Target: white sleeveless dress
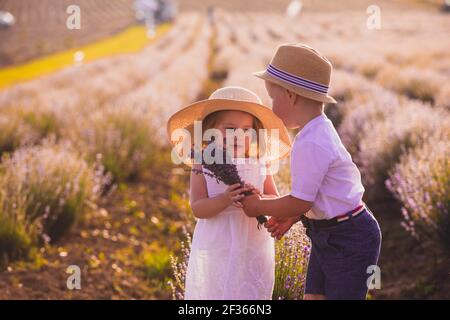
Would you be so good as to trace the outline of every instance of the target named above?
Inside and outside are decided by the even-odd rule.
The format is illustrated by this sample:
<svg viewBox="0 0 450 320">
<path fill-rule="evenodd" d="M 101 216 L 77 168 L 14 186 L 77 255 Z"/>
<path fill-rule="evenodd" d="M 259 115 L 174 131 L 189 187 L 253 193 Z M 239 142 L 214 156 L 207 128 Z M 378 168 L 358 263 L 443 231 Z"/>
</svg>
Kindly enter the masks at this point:
<svg viewBox="0 0 450 320">
<path fill-rule="evenodd" d="M 263 226 L 259 231 L 256 218 L 250 218 L 245 215 L 242 209 L 230 206 L 214 217 L 206 219 L 198 219 L 193 235 L 191 251 L 187 269 L 185 287 L 185 300 L 220 300 L 224 299 L 237 300 L 252 300 L 271 299 L 274 285 L 275 271 L 275 261 L 274 240 Z M 239 174 L 243 181 L 253 184 L 257 188 L 262 191 L 264 182 L 266 176 L 261 163 L 250 163 L 247 158 L 244 163 L 240 163 L 233 159 L 237 167 Z M 209 198 L 224 192 L 227 186 L 221 182 L 217 183 L 214 178 L 205 175 Z"/>
</svg>

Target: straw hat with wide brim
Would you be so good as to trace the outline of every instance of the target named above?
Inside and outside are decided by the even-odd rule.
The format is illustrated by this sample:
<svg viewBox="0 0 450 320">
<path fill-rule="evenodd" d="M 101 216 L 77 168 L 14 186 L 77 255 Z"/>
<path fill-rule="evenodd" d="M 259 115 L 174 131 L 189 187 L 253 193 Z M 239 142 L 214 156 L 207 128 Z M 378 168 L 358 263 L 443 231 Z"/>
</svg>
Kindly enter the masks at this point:
<svg viewBox="0 0 450 320">
<path fill-rule="evenodd" d="M 171 144 L 175 145 L 180 142 L 172 140 L 173 133 L 178 129 L 186 129 L 193 138 L 193 125 L 194 121 L 201 121 L 210 114 L 217 111 L 228 110 L 242 111 L 251 114 L 261 121 L 264 128 L 267 129 L 267 144 L 277 148 L 266 148 L 271 154 L 266 154 L 266 159 L 270 161 L 283 158 L 289 154 L 291 142 L 289 134 L 281 119 L 277 117 L 271 109 L 263 105 L 258 96 L 250 90 L 240 87 L 225 87 L 215 91 L 208 99 L 196 102 L 180 110 L 170 117 L 167 124 L 167 133 Z"/>
<path fill-rule="evenodd" d="M 270 82 L 277 84 L 294 92 L 301 96 L 314 100 L 326 103 L 336 103 L 336 100 L 328 94 L 332 69 L 332 65 L 326 58 L 313 48 L 302 44 L 284 44 L 279 46 L 269 65 L 266 70 L 254 73 L 254 75 Z"/>
</svg>

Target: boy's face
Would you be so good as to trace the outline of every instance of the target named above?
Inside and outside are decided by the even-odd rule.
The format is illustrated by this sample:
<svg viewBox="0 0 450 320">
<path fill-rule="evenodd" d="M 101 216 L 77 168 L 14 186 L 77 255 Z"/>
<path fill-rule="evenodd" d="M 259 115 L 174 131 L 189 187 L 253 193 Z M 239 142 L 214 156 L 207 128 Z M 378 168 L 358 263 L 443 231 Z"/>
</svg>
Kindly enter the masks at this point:
<svg viewBox="0 0 450 320">
<path fill-rule="evenodd" d="M 295 115 L 294 104 L 290 98 L 286 90 L 282 87 L 272 83 L 268 81 L 265 81 L 265 86 L 269 96 L 272 101 L 272 109 L 275 114 L 282 120 L 286 127 L 290 129 L 294 129 L 298 126 L 295 121 L 295 117 L 292 116 Z"/>
</svg>

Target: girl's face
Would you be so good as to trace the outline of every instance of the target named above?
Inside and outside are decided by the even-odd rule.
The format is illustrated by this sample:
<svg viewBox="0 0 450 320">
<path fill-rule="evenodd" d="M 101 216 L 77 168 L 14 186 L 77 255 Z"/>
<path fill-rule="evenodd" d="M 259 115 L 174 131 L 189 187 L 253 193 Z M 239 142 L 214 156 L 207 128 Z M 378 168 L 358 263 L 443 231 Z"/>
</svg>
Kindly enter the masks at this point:
<svg viewBox="0 0 450 320">
<path fill-rule="evenodd" d="M 234 130 L 241 129 L 246 134 L 242 136 L 239 136 L 239 131 L 235 133 L 232 145 L 234 150 L 233 151 L 235 157 L 244 157 L 249 151 L 251 143 L 251 135 L 249 130 L 253 129 L 254 121 L 253 116 L 245 112 L 239 111 L 230 110 L 225 112 L 222 112 L 216 123 L 215 128 L 221 131 L 224 138 L 226 138 L 227 130 Z"/>
</svg>

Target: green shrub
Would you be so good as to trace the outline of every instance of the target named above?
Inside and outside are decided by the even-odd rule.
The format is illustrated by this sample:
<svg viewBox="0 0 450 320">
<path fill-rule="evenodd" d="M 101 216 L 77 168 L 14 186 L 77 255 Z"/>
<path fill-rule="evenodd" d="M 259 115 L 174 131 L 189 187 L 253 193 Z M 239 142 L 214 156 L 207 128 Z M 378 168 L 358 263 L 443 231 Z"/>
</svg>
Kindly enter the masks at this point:
<svg viewBox="0 0 450 320">
<path fill-rule="evenodd" d="M 276 259 L 275 282 L 273 294 L 273 299 L 278 300 L 296 300 L 303 299 L 304 290 L 306 278 L 307 268 L 311 247 L 310 241 L 306 235 L 304 230 L 300 224 L 295 224 L 283 238 L 276 242 Z"/>
<path fill-rule="evenodd" d="M 387 67 L 378 73 L 376 80 L 384 86 L 406 96 L 415 99 L 419 99 L 425 102 L 433 103 L 438 95 L 442 84 L 446 83 L 445 77 L 439 73 L 432 70 L 425 69 L 423 70 L 413 67 L 404 68 L 402 69 L 398 67 Z"/>
<path fill-rule="evenodd" d="M 448 143 L 450 136 L 449 127 L 442 130 L 437 130 L 432 138 L 423 145 L 402 156 L 401 161 L 392 169 L 390 179 L 386 182 L 387 186 L 400 201 L 403 206 L 402 211 L 404 220 L 402 224 L 412 235 L 422 241 L 432 243 L 434 248 L 438 247 L 450 251 L 450 154 Z"/>
<path fill-rule="evenodd" d="M 76 152 L 68 145 L 54 145 L 47 142 L 45 145 L 19 149 L 12 154 L 4 157 L 1 165 L 0 188 L 3 195 L 0 208 L 5 216 L 15 221 L 20 221 L 28 229 L 35 225 L 39 226 L 39 235 L 52 240 L 58 240 L 71 227 L 86 208 L 87 204 L 95 202 L 106 180 L 101 167 L 88 165 L 80 154 Z M 17 215 L 25 215 L 25 218 L 17 219 Z"/>
<path fill-rule="evenodd" d="M 36 140 L 36 133 L 31 126 L 25 123 L 18 115 L 14 114 L 8 114 L 0 113 L 0 154 L 7 152 L 11 152 L 20 147 L 27 144 L 32 143 Z"/>
<path fill-rule="evenodd" d="M 0 155 L 4 152 L 11 152 L 20 147 L 36 144 L 45 138 L 50 136 L 59 137 L 61 125 L 56 114 L 49 109 L 43 108 L 24 107 L 15 105 L 11 107 L 5 107 L 0 110 Z"/>
<path fill-rule="evenodd" d="M 170 262 L 172 274 L 172 279 L 168 281 L 168 284 L 171 289 L 172 295 L 173 300 L 183 300 L 185 291 L 185 283 L 187 268 L 188 263 L 191 249 L 191 236 L 189 232 L 183 227 L 183 231 L 185 238 L 184 240 L 180 242 L 181 251 L 179 257 L 176 257 L 173 255 L 170 256 Z"/>
<path fill-rule="evenodd" d="M 32 240 L 30 236 L 26 231 L 24 226 L 22 223 L 13 221 L 6 217 L 5 218 L 1 212 L 0 214 L 0 270 L 4 268 L 10 260 L 15 260 L 20 259 L 26 257 L 30 249 L 32 244 Z"/>
<path fill-rule="evenodd" d="M 170 271 L 170 261 L 171 254 L 165 247 L 157 251 L 147 252 L 143 253 L 143 260 L 144 268 L 146 276 L 150 279 L 159 279 L 163 280 L 169 275 Z"/>
<path fill-rule="evenodd" d="M 150 166 L 155 156 L 155 132 L 151 126 L 151 120 L 149 116 L 132 109 L 120 108 L 110 108 L 100 110 L 90 115 L 88 119 L 79 119 L 69 130 L 68 134 L 71 140 L 77 145 L 78 149 L 85 151 L 90 161 L 94 161 L 100 154 L 102 162 L 106 170 L 111 173 L 116 181 L 122 182 L 128 179 L 133 179 Z"/>
<path fill-rule="evenodd" d="M 374 122 L 370 131 L 366 132 L 364 137 L 360 140 L 359 147 L 359 152 L 355 157 L 355 161 L 359 166 L 367 187 L 377 192 L 384 189 L 384 182 L 389 177 L 388 173 L 399 161 L 401 155 L 411 149 L 421 145 L 433 132 L 438 126 L 442 124 L 442 120 L 446 115 L 434 110 L 430 107 L 420 104 L 404 105 L 400 110 L 392 114 L 383 121 Z"/>
</svg>

